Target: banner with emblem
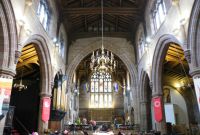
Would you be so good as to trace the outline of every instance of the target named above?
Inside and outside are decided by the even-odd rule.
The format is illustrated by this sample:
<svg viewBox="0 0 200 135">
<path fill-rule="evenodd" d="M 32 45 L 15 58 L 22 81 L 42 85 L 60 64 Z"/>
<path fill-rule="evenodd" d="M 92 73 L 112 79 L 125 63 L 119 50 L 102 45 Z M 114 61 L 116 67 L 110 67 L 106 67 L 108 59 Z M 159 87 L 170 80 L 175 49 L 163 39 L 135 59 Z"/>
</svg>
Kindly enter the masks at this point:
<svg viewBox="0 0 200 135">
<path fill-rule="evenodd" d="M 154 117 L 157 122 L 161 122 L 163 118 L 162 107 L 161 101 L 161 97 L 156 97 L 152 99 L 153 101 L 154 115 Z"/>
<path fill-rule="evenodd" d="M 42 119 L 45 123 L 46 122 L 49 120 L 50 114 L 50 107 L 51 101 L 50 97 L 43 97 L 42 104 Z"/>
<path fill-rule="evenodd" d="M 200 75 L 199 77 L 195 77 L 193 78 L 194 82 L 195 89 L 197 100 L 198 105 L 199 109 L 200 112 Z"/>
<path fill-rule="evenodd" d="M 12 79 L 2 78 L 0 78 L 0 120 L 5 116 L 9 109 L 9 105 L 11 92 L 12 84 Z"/>
</svg>

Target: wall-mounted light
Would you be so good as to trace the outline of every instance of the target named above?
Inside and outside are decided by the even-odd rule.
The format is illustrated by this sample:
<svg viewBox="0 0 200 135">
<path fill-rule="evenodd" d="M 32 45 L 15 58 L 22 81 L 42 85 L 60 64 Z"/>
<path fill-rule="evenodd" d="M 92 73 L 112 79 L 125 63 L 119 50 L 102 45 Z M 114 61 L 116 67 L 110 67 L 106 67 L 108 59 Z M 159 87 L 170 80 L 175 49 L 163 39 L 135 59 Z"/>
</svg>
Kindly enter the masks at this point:
<svg viewBox="0 0 200 135">
<path fill-rule="evenodd" d="M 177 88 L 180 88 L 181 86 L 181 84 L 177 82 L 178 83 L 176 83 L 173 85 Z"/>
<path fill-rule="evenodd" d="M 151 38 L 149 37 L 146 38 L 146 43 L 150 44 L 149 43 L 151 42 Z"/>
<path fill-rule="evenodd" d="M 57 43 L 57 41 L 58 41 L 56 37 L 54 38 L 53 39 L 53 43 Z"/>
</svg>

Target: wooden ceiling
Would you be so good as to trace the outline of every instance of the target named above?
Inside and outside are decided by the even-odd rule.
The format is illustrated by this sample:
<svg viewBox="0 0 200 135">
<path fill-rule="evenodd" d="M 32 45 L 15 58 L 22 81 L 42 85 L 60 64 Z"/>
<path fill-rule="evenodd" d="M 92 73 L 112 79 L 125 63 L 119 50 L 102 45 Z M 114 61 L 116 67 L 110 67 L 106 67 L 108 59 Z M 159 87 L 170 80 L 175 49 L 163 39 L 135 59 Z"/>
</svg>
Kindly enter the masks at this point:
<svg viewBox="0 0 200 135">
<path fill-rule="evenodd" d="M 25 77 L 29 76 L 30 77 L 28 78 L 33 77 L 34 77 L 38 75 L 39 73 L 39 61 L 37 53 L 35 48 L 33 44 L 31 44 L 26 46 L 22 49 L 22 53 L 18 61 L 17 66 L 16 72 L 17 72 L 16 76 L 14 77 L 17 79 L 22 77 L 20 76 Z"/>
<path fill-rule="evenodd" d="M 64 22 L 66 28 L 69 34 L 68 34 L 72 41 L 73 40 L 79 38 L 92 37 L 101 36 L 101 24 L 102 26 L 101 17 L 101 0 L 56 0 L 58 6 L 60 11 L 60 18 L 61 22 Z M 104 5 L 103 19 L 104 27 L 104 35 L 110 37 L 124 37 L 129 39 L 134 37 L 134 33 L 136 32 L 138 24 L 144 20 L 143 17 L 145 7 L 145 3 L 148 3 L 144 0 L 105 0 L 103 1 Z"/>
<path fill-rule="evenodd" d="M 164 78 L 164 82 L 168 83 L 172 83 L 174 81 L 182 82 L 186 82 L 191 81 L 191 77 L 189 75 L 189 66 L 184 56 L 184 53 L 181 47 L 178 45 L 171 43 L 168 49 L 163 66 Z"/>
</svg>

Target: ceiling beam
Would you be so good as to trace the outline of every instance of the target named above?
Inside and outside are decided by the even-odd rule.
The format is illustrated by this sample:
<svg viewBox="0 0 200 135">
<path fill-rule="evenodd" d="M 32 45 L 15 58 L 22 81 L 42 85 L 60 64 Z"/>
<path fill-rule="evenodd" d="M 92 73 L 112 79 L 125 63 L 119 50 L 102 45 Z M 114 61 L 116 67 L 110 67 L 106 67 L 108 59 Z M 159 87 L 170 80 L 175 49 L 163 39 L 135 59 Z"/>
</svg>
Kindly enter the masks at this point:
<svg viewBox="0 0 200 135">
<path fill-rule="evenodd" d="M 104 7 L 104 14 L 122 15 L 125 16 L 133 16 L 133 15 L 137 16 L 138 15 L 139 17 L 139 9 L 135 8 L 121 7 Z M 97 14 L 101 14 L 101 7 L 89 7 L 85 8 L 67 8 L 63 10 L 64 15 L 65 14 L 76 15 L 84 15 Z"/>
<path fill-rule="evenodd" d="M 28 59 L 25 61 L 21 63 L 19 63 L 17 64 L 17 68 L 19 68 L 23 66 L 25 66 L 30 63 L 37 63 L 38 59 L 38 57 L 36 56 L 34 57 L 33 57 L 29 59 Z"/>
<path fill-rule="evenodd" d="M 101 35 L 101 33 L 99 32 L 79 32 L 75 33 L 72 33 L 72 38 L 73 40 L 81 38 L 94 37 L 100 37 Z M 131 37 L 129 32 L 104 32 L 104 37 L 119 37 L 123 38 L 130 39 L 130 37 Z"/>
</svg>

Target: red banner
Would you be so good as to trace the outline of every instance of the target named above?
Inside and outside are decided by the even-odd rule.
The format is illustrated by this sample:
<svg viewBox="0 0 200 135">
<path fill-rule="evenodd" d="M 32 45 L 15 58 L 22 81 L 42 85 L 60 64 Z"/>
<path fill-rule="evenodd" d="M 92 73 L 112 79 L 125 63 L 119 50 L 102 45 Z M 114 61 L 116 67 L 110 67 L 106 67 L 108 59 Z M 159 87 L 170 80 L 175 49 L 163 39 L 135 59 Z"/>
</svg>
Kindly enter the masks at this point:
<svg viewBox="0 0 200 135">
<path fill-rule="evenodd" d="M 5 115 L 7 112 L 9 108 L 10 97 L 11 93 L 12 83 L 12 79 L 0 78 L 0 116 L 3 115 Z"/>
<path fill-rule="evenodd" d="M 154 112 L 154 117 L 157 122 L 161 122 L 163 118 L 162 107 L 161 101 L 161 97 L 155 97 L 157 98 L 153 98 Z"/>
<path fill-rule="evenodd" d="M 46 122 L 49 120 L 50 114 L 50 109 L 51 99 L 49 97 L 45 97 L 44 96 L 43 100 L 42 104 L 43 102 L 42 111 L 42 119 L 45 123 Z"/>
</svg>

